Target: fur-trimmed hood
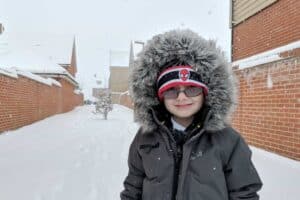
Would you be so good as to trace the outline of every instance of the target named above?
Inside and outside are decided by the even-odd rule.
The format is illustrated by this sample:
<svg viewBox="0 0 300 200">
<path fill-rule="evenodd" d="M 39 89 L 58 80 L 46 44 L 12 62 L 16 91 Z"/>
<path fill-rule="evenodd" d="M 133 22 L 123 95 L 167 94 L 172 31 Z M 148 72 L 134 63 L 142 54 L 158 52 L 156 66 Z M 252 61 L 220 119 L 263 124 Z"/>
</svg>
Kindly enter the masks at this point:
<svg viewBox="0 0 300 200">
<path fill-rule="evenodd" d="M 141 124 L 142 128 L 146 131 L 154 130 L 158 126 L 152 111 L 162 103 L 158 100 L 156 84 L 157 78 L 161 71 L 168 67 L 175 65 L 174 61 L 182 63 L 186 63 L 191 66 L 194 70 L 200 74 L 203 83 L 207 85 L 209 91 L 205 101 L 205 105 L 210 108 L 210 118 L 207 120 L 206 129 L 212 131 L 219 130 L 225 127 L 229 122 L 230 116 L 234 109 L 236 102 L 236 89 L 235 84 L 236 82 L 231 69 L 221 50 L 217 48 L 214 41 L 204 39 L 194 32 L 190 30 L 174 30 L 161 34 L 157 35 L 148 41 L 143 50 L 138 56 L 137 60 L 134 67 L 131 71 L 129 80 L 130 86 L 130 92 L 134 104 L 135 120 Z M 159 110 L 154 110 L 159 113 Z"/>
</svg>

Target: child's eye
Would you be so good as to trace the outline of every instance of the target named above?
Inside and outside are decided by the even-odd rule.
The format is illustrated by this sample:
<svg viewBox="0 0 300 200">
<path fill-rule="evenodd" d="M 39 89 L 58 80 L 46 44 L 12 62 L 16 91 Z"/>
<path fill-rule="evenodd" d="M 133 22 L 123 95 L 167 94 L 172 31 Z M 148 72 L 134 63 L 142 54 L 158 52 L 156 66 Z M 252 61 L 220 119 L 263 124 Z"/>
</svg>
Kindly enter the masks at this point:
<svg viewBox="0 0 300 200">
<path fill-rule="evenodd" d="M 198 90 L 198 88 L 193 86 L 188 87 L 186 90 L 193 91 Z"/>
</svg>

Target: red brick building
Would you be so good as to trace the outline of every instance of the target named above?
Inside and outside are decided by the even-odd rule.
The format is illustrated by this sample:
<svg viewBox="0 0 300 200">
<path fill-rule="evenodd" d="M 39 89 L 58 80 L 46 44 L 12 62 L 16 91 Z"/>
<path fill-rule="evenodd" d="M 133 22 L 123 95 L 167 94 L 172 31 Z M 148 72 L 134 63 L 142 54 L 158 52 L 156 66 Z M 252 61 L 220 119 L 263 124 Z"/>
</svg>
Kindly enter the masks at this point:
<svg viewBox="0 0 300 200">
<path fill-rule="evenodd" d="M 298 160 L 300 160 L 300 1 L 296 0 L 261 0 L 255 1 L 231 0 L 232 10 L 231 16 L 232 34 L 232 65 L 237 75 L 240 87 L 239 102 L 238 108 L 234 117 L 234 127 L 244 134 L 249 143 L 258 147 Z"/>
<path fill-rule="evenodd" d="M 46 59 L 42 59 L 39 57 L 25 51 L 24 52 L 14 49 L 6 49 L 5 45 L 0 46 L 0 128 L 0 132 L 11 130 L 24 126 L 58 113 L 68 112 L 78 105 L 82 105 L 83 101 L 83 96 L 78 89 L 78 84 L 75 78 L 77 69 L 75 40 L 73 44 L 73 49 L 70 53 L 70 64 L 64 63 L 63 67 Z"/>
</svg>

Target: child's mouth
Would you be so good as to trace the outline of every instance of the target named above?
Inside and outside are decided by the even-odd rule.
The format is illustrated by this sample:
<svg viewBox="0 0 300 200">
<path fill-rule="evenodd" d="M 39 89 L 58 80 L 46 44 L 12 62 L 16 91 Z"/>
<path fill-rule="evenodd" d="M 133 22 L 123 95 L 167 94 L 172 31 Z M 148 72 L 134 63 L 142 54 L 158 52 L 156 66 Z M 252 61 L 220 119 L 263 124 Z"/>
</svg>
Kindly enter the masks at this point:
<svg viewBox="0 0 300 200">
<path fill-rule="evenodd" d="M 188 104 L 182 104 L 174 105 L 178 108 L 184 108 L 188 107 L 192 105 L 192 103 Z"/>
</svg>

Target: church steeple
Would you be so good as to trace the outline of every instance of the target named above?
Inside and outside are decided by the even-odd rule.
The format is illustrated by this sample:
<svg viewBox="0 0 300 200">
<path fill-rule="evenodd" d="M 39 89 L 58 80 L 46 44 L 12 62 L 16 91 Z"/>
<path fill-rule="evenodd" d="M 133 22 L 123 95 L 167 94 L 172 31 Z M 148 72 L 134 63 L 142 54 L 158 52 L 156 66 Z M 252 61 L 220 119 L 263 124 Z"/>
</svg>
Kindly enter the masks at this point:
<svg viewBox="0 0 300 200">
<path fill-rule="evenodd" d="M 129 69 L 133 69 L 132 68 L 134 65 L 134 52 L 133 45 L 133 41 L 131 41 L 130 48 L 129 63 Z"/>
<path fill-rule="evenodd" d="M 71 60 L 70 72 L 74 77 L 77 72 L 77 61 L 76 44 L 75 35 L 73 41 L 72 53 Z"/>
</svg>

